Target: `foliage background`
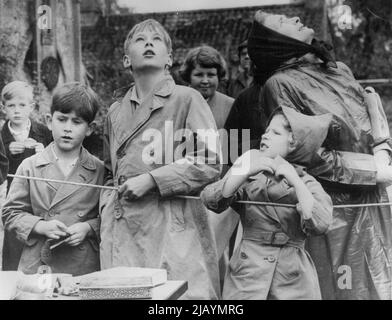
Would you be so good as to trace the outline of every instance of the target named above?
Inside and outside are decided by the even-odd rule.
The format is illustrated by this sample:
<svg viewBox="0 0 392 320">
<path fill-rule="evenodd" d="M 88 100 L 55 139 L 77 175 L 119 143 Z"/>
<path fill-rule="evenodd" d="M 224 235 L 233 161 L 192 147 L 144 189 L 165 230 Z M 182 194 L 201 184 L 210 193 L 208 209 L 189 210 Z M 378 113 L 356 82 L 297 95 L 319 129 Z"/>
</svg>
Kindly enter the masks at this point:
<svg viewBox="0 0 392 320">
<path fill-rule="evenodd" d="M 340 60 L 346 63 L 352 70 L 357 79 L 392 79 L 392 0 L 334 0 L 329 2 L 329 9 L 332 33 L 336 56 Z M 374 86 L 381 96 L 384 104 L 384 108 L 388 116 L 391 132 L 392 130 L 392 81 L 388 84 Z M 352 29 L 345 29 L 339 28 L 339 21 L 340 17 L 337 10 L 339 5 L 345 5 L 351 8 L 352 16 Z"/>
</svg>

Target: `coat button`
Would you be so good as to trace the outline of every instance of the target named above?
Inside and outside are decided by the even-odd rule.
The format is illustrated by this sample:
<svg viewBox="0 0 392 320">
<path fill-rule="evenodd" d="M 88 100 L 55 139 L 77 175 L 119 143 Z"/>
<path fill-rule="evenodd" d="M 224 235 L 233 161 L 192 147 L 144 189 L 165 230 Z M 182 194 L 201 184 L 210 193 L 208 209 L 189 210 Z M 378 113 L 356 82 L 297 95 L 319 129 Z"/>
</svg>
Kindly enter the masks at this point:
<svg viewBox="0 0 392 320">
<path fill-rule="evenodd" d="M 154 149 L 150 150 L 150 154 L 149 152 L 150 156 L 154 156 L 154 150 L 152 150 Z"/>
<path fill-rule="evenodd" d="M 80 217 L 83 217 L 84 215 L 84 213 L 83 212 L 79 212 L 77 215 Z"/>
<path fill-rule="evenodd" d="M 55 212 L 51 211 L 49 211 L 48 214 L 50 217 L 53 217 L 57 214 Z"/>
<path fill-rule="evenodd" d="M 121 213 L 119 211 L 115 211 L 115 217 L 116 219 L 120 219 L 121 217 Z"/>
<path fill-rule="evenodd" d="M 241 252 L 240 256 L 241 256 L 242 259 L 247 259 L 248 256 L 247 256 L 245 252 Z"/>
<path fill-rule="evenodd" d="M 78 248 L 80 249 L 78 250 L 84 250 L 85 248 L 86 247 L 82 244 L 80 244 Z"/>
<path fill-rule="evenodd" d="M 274 256 L 268 256 L 266 259 L 268 262 L 273 263 L 277 260 L 276 259 Z"/>
<path fill-rule="evenodd" d="M 120 177 L 119 175 L 118 181 L 118 185 L 122 185 L 126 180 L 126 177 L 122 175 Z"/>
</svg>

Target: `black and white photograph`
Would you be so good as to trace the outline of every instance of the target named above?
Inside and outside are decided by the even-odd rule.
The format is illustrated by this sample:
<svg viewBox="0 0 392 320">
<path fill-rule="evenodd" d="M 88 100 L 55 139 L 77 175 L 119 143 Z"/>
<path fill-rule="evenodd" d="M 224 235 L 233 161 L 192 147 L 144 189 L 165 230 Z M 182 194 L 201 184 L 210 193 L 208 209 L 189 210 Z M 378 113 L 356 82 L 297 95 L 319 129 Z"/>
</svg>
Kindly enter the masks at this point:
<svg viewBox="0 0 392 320">
<path fill-rule="evenodd" d="M 0 300 L 103 301 L 131 300 L 142 308 L 142 318 L 228 317 L 242 319 L 247 313 L 246 302 L 257 300 L 392 300 L 392 0 L 0 0 Z"/>
</svg>

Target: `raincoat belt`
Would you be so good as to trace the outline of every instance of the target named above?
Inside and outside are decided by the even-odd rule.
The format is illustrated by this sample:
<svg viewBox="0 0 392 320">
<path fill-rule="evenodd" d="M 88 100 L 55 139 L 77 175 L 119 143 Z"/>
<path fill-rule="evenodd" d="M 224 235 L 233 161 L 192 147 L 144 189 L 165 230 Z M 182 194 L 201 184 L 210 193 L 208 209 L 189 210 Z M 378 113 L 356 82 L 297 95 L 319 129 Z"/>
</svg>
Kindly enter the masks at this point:
<svg viewBox="0 0 392 320">
<path fill-rule="evenodd" d="M 264 231 L 259 229 L 253 228 L 245 228 L 243 236 L 243 240 L 248 240 L 261 242 L 263 244 L 278 246 L 291 246 L 298 247 L 304 249 L 305 244 L 305 240 L 293 240 L 289 238 L 289 236 L 282 232 L 268 231 Z"/>
</svg>

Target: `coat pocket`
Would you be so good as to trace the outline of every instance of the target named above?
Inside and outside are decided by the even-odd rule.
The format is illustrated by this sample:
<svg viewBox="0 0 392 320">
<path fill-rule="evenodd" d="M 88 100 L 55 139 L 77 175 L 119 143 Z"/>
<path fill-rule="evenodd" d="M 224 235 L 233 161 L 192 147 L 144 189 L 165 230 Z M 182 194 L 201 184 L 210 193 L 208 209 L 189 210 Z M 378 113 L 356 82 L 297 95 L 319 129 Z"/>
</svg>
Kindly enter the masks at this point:
<svg viewBox="0 0 392 320">
<path fill-rule="evenodd" d="M 286 250 L 285 254 L 281 254 L 279 261 L 280 266 L 277 271 L 281 277 L 288 281 L 292 281 L 301 276 L 302 273 L 304 272 L 302 264 L 300 255 L 302 250 L 294 247 L 287 247 L 282 250 Z"/>
<path fill-rule="evenodd" d="M 230 272 L 234 274 L 239 272 L 244 263 L 249 258 L 243 246 L 243 242 L 241 240 L 241 244 L 238 247 L 234 252 L 229 262 L 229 266 Z"/>
</svg>

